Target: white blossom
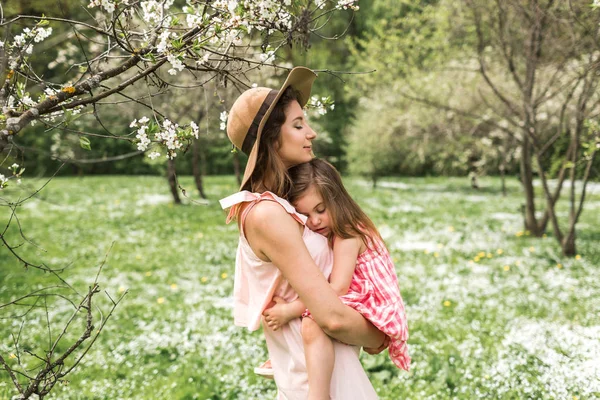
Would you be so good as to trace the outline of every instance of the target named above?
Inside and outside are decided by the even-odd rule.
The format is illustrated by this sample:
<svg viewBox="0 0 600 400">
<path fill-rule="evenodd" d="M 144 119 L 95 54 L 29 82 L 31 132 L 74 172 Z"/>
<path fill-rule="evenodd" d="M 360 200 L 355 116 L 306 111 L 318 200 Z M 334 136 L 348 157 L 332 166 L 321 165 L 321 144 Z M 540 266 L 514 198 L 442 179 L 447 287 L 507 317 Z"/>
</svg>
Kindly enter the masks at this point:
<svg viewBox="0 0 600 400">
<path fill-rule="evenodd" d="M 149 153 L 148 156 L 151 159 L 155 159 L 161 155 L 159 152 L 154 151 L 154 152 Z"/>
<path fill-rule="evenodd" d="M 224 111 L 220 113 L 220 130 L 226 130 L 226 124 L 228 116 L 228 115 L 227 111 Z"/>
<path fill-rule="evenodd" d="M 197 140 L 199 136 L 199 129 L 197 124 L 193 121 L 191 121 L 190 124 L 190 126 L 192 130 L 192 134 Z"/>
<path fill-rule="evenodd" d="M 274 61 L 275 58 L 274 51 L 268 51 L 265 53 L 263 53 L 259 55 L 259 59 L 264 63 L 269 63 L 273 61 Z"/>
<path fill-rule="evenodd" d="M 21 98 L 21 102 L 25 105 L 31 107 L 35 105 L 36 104 L 35 101 L 34 102 L 28 94 L 26 95 L 25 95 Z"/>
<path fill-rule="evenodd" d="M 159 53 L 163 53 L 166 51 L 169 44 L 168 39 L 171 34 L 171 32 L 167 31 L 163 31 L 159 36 L 159 42 L 157 46 L 157 52 Z"/>
<path fill-rule="evenodd" d="M 36 29 L 36 37 L 35 35 L 34 40 L 37 44 L 38 43 L 42 41 L 51 35 L 52 31 L 51 27 L 46 28 L 46 29 L 40 27 Z"/>
<path fill-rule="evenodd" d="M 2 174 L 0 174 L 0 189 L 2 189 L 6 186 L 8 182 L 8 178 L 7 178 Z"/>
<path fill-rule="evenodd" d="M 168 73 L 172 75 L 176 75 L 178 71 L 180 72 L 184 69 L 185 65 L 183 63 L 178 57 L 177 55 L 169 54 L 167 58 L 169 62 L 172 66 L 172 68 L 168 70 Z"/>
<path fill-rule="evenodd" d="M 115 11 L 115 6 L 114 1 L 108 0 L 91 0 L 89 6 L 88 4 L 88 8 L 100 7 L 104 8 L 107 12 L 111 13 Z"/>
</svg>

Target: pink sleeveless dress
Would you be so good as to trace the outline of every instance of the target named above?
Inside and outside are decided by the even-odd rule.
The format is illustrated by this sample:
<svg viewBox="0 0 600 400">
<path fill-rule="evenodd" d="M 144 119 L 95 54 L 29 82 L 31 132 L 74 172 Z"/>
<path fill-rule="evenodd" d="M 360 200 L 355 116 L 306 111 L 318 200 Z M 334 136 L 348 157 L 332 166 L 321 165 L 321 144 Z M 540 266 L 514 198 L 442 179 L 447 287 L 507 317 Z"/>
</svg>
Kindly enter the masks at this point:
<svg viewBox="0 0 600 400">
<path fill-rule="evenodd" d="M 273 263 L 263 261 L 255 255 L 244 235 L 244 219 L 253 206 L 260 201 L 273 201 L 281 205 L 291 217 L 304 226 L 303 240 L 313 259 L 327 278 L 332 271 L 333 256 L 326 239 L 305 226 L 306 218 L 298 213 L 287 201 L 270 192 L 260 194 L 242 191 L 219 201 L 223 208 L 232 208 L 227 219 L 228 224 L 243 203 L 251 203 L 240 217 L 240 235 L 236 258 L 234 289 L 234 323 L 253 331 L 260 327 L 262 320 L 262 313 L 275 294 L 290 302 L 298 298 L 298 296 Z M 296 318 L 275 332 L 264 325 L 263 330 L 274 373 L 274 377 L 278 390 L 278 400 L 305 400 L 308 395 L 308 382 L 301 330 L 301 318 Z M 378 398 L 358 358 L 359 348 L 334 341 L 335 361 L 330 392 L 332 400 L 360 399 L 369 400 Z"/>
</svg>

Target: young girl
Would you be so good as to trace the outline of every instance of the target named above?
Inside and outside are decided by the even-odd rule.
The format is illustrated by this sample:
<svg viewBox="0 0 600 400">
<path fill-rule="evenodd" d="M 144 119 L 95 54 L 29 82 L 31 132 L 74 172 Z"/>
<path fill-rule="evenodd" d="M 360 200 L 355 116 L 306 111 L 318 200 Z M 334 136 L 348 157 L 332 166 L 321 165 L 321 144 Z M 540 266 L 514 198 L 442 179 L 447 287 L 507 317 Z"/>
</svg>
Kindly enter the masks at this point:
<svg viewBox="0 0 600 400">
<path fill-rule="evenodd" d="M 289 195 L 289 200 L 298 212 L 307 216 L 307 226 L 312 230 L 328 238 L 329 244 L 333 249 L 334 263 L 329 282 L 345 304 L 355 309 L 390 338 L 389 354 L 396 367 L 409 370 L 410 360 L 407 347 L 408 332 L 406 316 L 393 263 L 380 235 L 372 222 L 345 190 L 338 172 L 332 165 L 322 160 L 314 159 L 309 162 L 295 166 L 288 171 L 294 184 Z M 302 331 L 309 382 L 309 399 L 329 399 L 329 385 L 334 363 L 333 342 L 311 318 L 302 318 Z M 275 296 L 273 300 L 276 304 L 263 313 L 268 327 L 277 330 L 294 318 L 311 316 L 299 299 L 288 304 Z"/>
</svg>

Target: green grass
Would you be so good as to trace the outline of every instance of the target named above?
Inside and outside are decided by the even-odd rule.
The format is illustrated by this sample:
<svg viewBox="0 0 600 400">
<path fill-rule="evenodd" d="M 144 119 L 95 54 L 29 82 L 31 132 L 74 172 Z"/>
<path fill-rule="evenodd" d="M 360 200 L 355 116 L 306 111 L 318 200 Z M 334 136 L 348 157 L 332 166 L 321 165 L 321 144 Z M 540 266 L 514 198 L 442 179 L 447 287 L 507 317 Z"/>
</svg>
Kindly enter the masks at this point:
<svg viewBox="0 0 600 400">
<path fill-rule="evenodd" d="M 395 260 L 403 297 L 407 306 L 413 364 L 410 374 L 395 368 L 385 353 L 377 356 L 361 355 L 363 364 L 382 399 L 525 398 L 587 399 L 600 397 L 600 317 L 598 269 L 600 262 L 600 191 L 593 187 L 579 225 L 578 244 L 579 259 L 564 259 L 553 237 L 533 238 L 523 231 L 519 209 L 522 199 L 518 182 L 509 182 L 508 197 L 501 197 L 499 179 L 482 178 L 480 191 L 470 189 L 468 179 L 424 178 L 420 179 L 388 179 L 376 190 L 360 179 L 346 179 L 349 190 L 380 229 Z M 55 178 L 39 195 L 16 210 L 25 236 L 37 245 L 25 244 L 17 250 L 30 262 L 45 262 L 53 268 L 65 268 L 61 276 L 81 294 L 87 290 L 111 246 L 99 280 L 103 292 L 97 295 L 95 316 L 100 319 L 110 307 L 109 295 L 115 299 L 127 293 L 80 367 L 48 398 L 69 399 L 274 399 L 274 383 L 256 377 L 251 369 L 267 356 L 262 335 L 232 326 L 231 304 L 237 226 L 224 224 L 225 215 L 217 201 L 237 189 L 232 177 L 208 177 L 205 182 L 210 204 L 171 205 L 166 180 L 156 177 Z M 42 354 L 48 342 L 46 311 L 41 302 L 26 318 L 18 318 L 26 307 L 0 308 L 0 355 L 16 366 L 11 354 L 19 354 L 25 368 L 34 368 L 37 362 L 23 352 L 27 349 Z M 0 251 L 0 305 L 36 289 L 61 284 L 55 277 L 31 268 L 24 269 L 3 246 Z M 48 314 L 55 338 L 71 310 L 67 301 L 48 298 Z M 9 398 L 15 394 L 7 374 L 0 371 L 0 398 Z M 11 186 L 0 197 L 13 200 L 28 192 L 27 188 Z M 11 224 L 7 237 L 11 244 L 21 243 L 17 224 Z M 80 334 L 84 321 L 79 319 L 67 335 L 72 338 Z M 77 296 L 66 287 L 51 290 L 75 300 Z M 19 349 L 15 348 L 11 334 L 17 334 L 24 320 Z M 181 184 L 193 193 L 192 178 L 182 177 Z M 10 214 L 3 206 L 0 223 L 5 226 Z M 567 209 L 562 203 L 558 213 L 565 221 Z M 42 181 L 28 181 L 29 190 L 41 185 Z"/>
</svg>

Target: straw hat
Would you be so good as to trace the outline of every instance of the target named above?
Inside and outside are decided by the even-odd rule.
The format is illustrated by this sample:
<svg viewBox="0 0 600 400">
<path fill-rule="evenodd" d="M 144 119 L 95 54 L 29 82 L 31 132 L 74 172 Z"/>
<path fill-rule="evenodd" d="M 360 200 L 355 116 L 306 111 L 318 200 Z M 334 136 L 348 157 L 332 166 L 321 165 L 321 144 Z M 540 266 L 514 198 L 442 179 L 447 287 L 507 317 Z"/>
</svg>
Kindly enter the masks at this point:
<svg viewBox="0 0 600 400">
<path fill-rule="evenodd" d="M 249 89 L 240 95 L 234 103 L 228 115 L 227 134 L 232 144 L 249 156 L 240 188 L 240 191 L 250 178 L 255 167 L 262 133 L 264 126 L 276 104 L 287 87 L 291 86 L 299 92 L 301 107 L 305 106 L 309 99 L 313 82 L 317 76 L 315 72 L 305 67 L 296 67 L 291 70 L 281 88 L 277 90 L 261 87 Z"/>
</svg>

